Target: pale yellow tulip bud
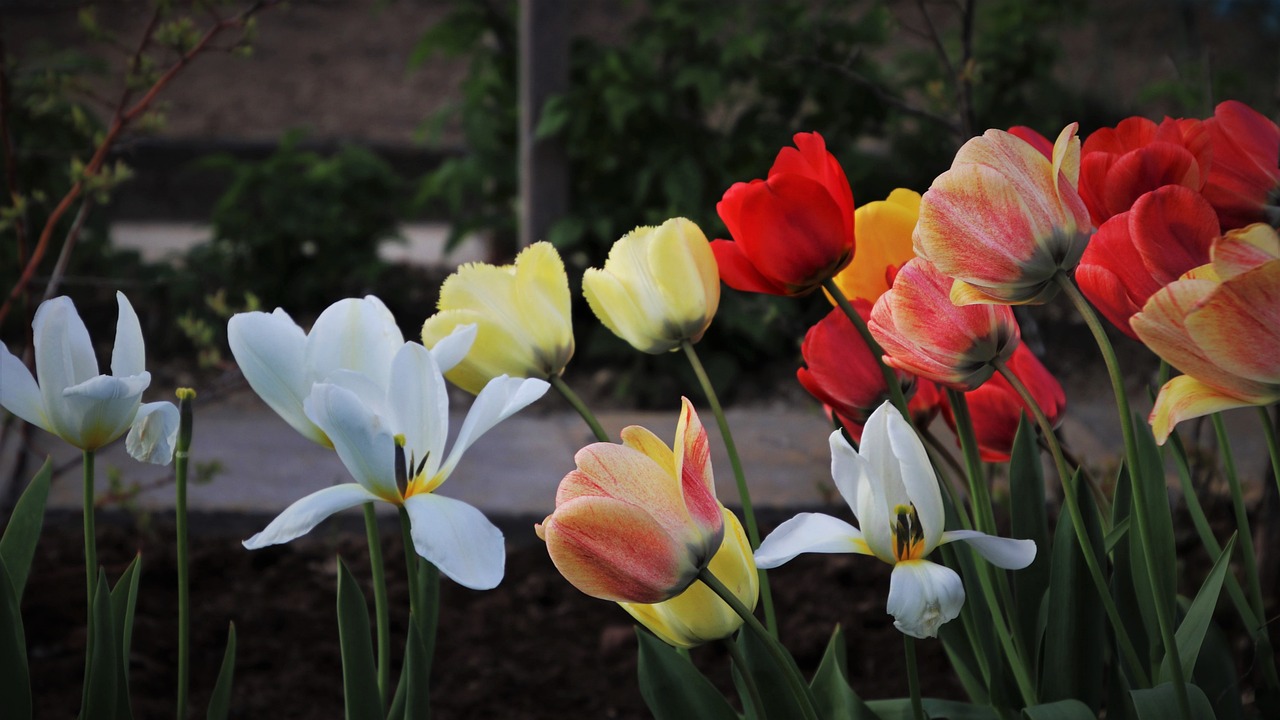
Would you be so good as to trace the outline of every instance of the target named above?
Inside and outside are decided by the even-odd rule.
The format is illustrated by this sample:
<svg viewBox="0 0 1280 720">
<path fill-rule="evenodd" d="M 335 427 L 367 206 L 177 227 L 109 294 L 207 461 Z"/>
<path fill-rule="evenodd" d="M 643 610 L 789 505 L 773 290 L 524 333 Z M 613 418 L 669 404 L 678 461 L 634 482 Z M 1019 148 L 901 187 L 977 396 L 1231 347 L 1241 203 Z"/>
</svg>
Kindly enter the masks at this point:
<svg viewBox="0 0 1280 720">
<path fill-rule="evenodd" d="M 676 350 L 683 341 L 698 342 L 708 327 L 718 307 L 720 291 L 718 266 L 705 236 L 695 223 L 683 218 L 674 218 L 657 227 L 640 227 L 615 242 L 602 269 L 589 268 L 583 276 L 583 292 L 593 312 L 612 332 L 639 350 L 654 354 Z"/>
</svg>

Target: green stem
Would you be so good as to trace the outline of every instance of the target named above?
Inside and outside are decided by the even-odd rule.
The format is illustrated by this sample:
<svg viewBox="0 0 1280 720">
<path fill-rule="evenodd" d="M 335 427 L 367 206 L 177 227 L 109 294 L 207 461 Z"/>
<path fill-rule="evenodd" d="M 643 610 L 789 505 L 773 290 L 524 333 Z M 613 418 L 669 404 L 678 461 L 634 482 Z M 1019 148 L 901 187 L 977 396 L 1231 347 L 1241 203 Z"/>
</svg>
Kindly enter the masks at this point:
<svg viewBox="0 0 1280 720">
<path fill-rule="evenodd" d="M 996 535 L 996 525 L 988 491 L 984 479 L 980 454 L 971 418 L 964 393 L 948 388 L 947 392 L 954 416 L 958 435 L 965 461 L 970 495 L 970 502 L 977 527 L 980 531 L 990 535 Z"/>
<path fill-rule="evenodd" d="M 589 426 L 598 441 L 603 442 L 610 442 L 609 437 L 595 416 L 576 393 L 571 389 L 559 375 L 552 375 L 549 379 L 550 384 L 567 400 Z"/>
<path fill-rule="evenodd" d="M 684 340 L 681 346 L 711 406 L 728 454 L 743 510 L 745 528 L 752 550 L 759 548 L 760 536 L 749 491 L 740 457 L 727 420 L 710 379 L 693 346 L 689 341 Z M 761 602 L 767 626 L 772 636 L 777 638 L 777 621 L 766 571 L 758 569 Z"/>
<path fill-rule="evenodd" d="M 1139 510 L 1131 515 L 1136 517 L 1140 542 L 1151 587 L 1161 591 L 1173 592 L 1173 588 L 1163 588 L 1156 567 L 1155 549 L 1151 539 L 1150 519 L 1142 509 L 1147 508 L 1145 474 L 1141 465 L 1130 405 L 1116 354 L 1098 317 L 1080 291 L 1063 272 L 1059 271 L 1055 276 L 1056 282 L 1068 297 L 1088 326 L 1103 357 L 1111 382 L 1118 410 L 1133 493 L 1134 506 Z M 1162 598 L 1155 598 L 1157 621 L 1166 654 L 1176 653 L 1176 644 L 1169 604 Z M 1186 720 L 1192 720 L 1188 692 L 1180 663 L 1173 662 L 1169 664 L 1181 716 Z"/>
<path fill-rule="evenodd" d="M 374 504 L 370 502 L 363 505 L 363 510 L 374 593 L 377 643 L 377 678 L 380 697 L 381 701 L 386 702 L 390 679 L 390 634 L 386 576 L 376 512 Z"/>
<path fill-rule="evenodd" d="M 190 677 L 190 621 L 188 507 L 187 497 L 189 456 L 193 429 L 193 412 L 192 403 L 196 393 L 188 388 L 181 388 L 177 391 L 179 415 L 179 427 L 174 456 L 176 497 L 175 501 L 178 587 L 178 659 L 177 718 L 183 720 L 187 717 Z"/>
<path fill-rule="evenodd" d="M 910 699 L 914 720 L 926 720 L 922 702 L 918 669 L 915 648 L 915 637 L 903 634 Z"/>
<path fill-rule="evenodd" d="M 94 631 L 94 614 L 93 609 L 96 586 L 96 571 L 97 563 L 95 517 L 95 488 L 94 451 L 86 450 L 82 453 L 83 467 L 83 523 L 87 594 L 86 601 L 87 620 L 86 625 L 85 669 L 81 708 L 86 708 L 88 700 L 90 673 L 90 661 L 92 656 Z"/>
<path fill-rule="evenodd" d="M 973 529 L 973 525 L 960 497 L 954 483 L 948 480 L 941 471 L 945 468 L 956 476 L 962 478 L 966 475 L 965 471 L 938 438 L 927 428 L 922 428 L 919 434 L 926 445 L 932 450 L 933 464 L 935 469 L 938 473 L 939 483 L 946 492 L 955 510 L 963 529 Z"/>
<path fill-rule="evenodd" d="M 1073 475 L 1068 467 L 1052 427 L 1044 413 L 1020 379 L 1010 371 L 1004 363 L 997 359 L 992 363 L 1030 407 L 1044 437 L 1048 442 L 1064 492 L 1064 498 L 1081 552 L 1098 595 L 1111 624 L 1127 666 L 1140 687 L 1149 687 L 1150 683 L 1115 604 L 1089 538 L 1080 507 Z"/>
<path fill-rule="evenodd" d="M 1258 411 L 1263 424 L 1274 480 L 1280 490 L 1280 440 L 1277 436 L 1276 429 L 1266 406 L 1259 406 Z"/>
<path fill-rule="evenodd" d="M 704 568 L 697 577 L 733 609 L 750 629 L 755 632 L 767 649 L 778 667 L 783 671 L 792 692 L 804 715 L 807 720 L 817 720 L 818 716 L 813 706 L 806 683 L 786 651 L 736 595 L 711 573 L 709 569 Z"/>
<path fill-rule="evenodd" d="M 857 312 L 833 279 L 828 279 L 823 282 L 824 288 L 850 320 L 875 358 L 886 383 L 890 399 L 905 419 L 909 417 L 907 403 L 896 374 L 883 360 L 884 351 L 872 335 L 866 323 Z"/>
<path fill-rule="evenodd" d="M 758 686 L 746 660 L 736 642 L 730 638 L 726 638 L 722 641 L 729 654 L 733 664 L 737 669 L 746 690 L 747 697 L 744 702 L 749 700 L 750 705 L 757 711 L 755 716 L 761 720 L 766 720 L 765 716 L 764 707 Z"/>
<path fill-rule="evenodd" d="M 1229 485 L 1233 510 L 1239 534 L 1243 539 L 1239 546 L 1244 566 L 1245 578 L 1254 612 L 1259 618 L 1265 615 L 1252 539 L 1252 534 L 1244 502 L 1243 493 L 1225 425 L 1222 419 L 1221 413 L 1213 413 L 1212 421 L 1222 457 L 1224 473 Z"/>
<path fill-rule="evenodd" d="M 423 607 L 422 591 L 418 583 L 417 564 L 418 556 L 412 540 L 410 518 L 402 504 L 399 508 L 399 515 L 402 534 L 402 539 L 406 565 L 407 580 L 410 597 L 410 612 L 412 617 L 419 617 Z"/>
</svg>

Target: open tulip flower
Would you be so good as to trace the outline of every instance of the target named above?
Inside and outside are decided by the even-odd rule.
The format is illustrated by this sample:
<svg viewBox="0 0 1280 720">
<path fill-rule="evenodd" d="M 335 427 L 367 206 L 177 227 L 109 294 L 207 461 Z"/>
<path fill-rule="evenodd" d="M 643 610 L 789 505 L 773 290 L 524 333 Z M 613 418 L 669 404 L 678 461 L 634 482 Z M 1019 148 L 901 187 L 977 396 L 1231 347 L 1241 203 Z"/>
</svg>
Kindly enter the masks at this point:
<svg viewBox="0 0 1280 720">
<path fill-rule="evenodd" d="M 716 208 L 734 240 L 716 240 L 711 244 L 724 282 L 737 290 L 795 297 L 811 292 L 846 266 L 855 252 L 854 201 L 846 176 L 836 159 L 827 151 L 824 139 L 818 133 L 801 133 L 794 136 L 796 147 L 781 149 L 766 179 L 731 185 Z"/>
<path fill-rule="evenodd" d="M 875 302 L 893 283 L 893 278 L 901 267 L 915 255 L 912 243 L 912 235 L 918 218 L 921 199 L 920 194 L 912 190 L 899 188 L 894 190 L 886 200 L 870 202 L 857 208 L 855 212 L 855 229 L 858 240 L 853 260 L 834 277 L 834 282 L 854 306 L 870 308 Z"/>
<path fill-rule="evenodd" d="M 652 604 L 621 602 L 620 606 L 657 636 L 670 645 L 686 648 L 727 637 L 741 627 L 743 618 L 701 581 L 697 580 L 680 594 L 668 600 Z M 725 529 L 723 542 L 708 566 L 708 570 L 730 590 L 749 610 L 755 608 L 759 592 L 759 577 L 749 542 L 741 523 L 731 511 L 721 506 Z"/>
<path fill-rule="evenodd" d="M 1199 120 L 1165 118 L 1159 125 L 1144 117 L 1129 117 L 1113 128 L 1102 128 L 1090 134 L 1081 147 L 1079 190 L 1095 225 L 1100 226 L 1111 217 L 1129 210 L 1142 195 L 1163 186 L 1177 185 L 1199 193 L 1209 176 L 1212 153 L 1209 133 Z"/>
<path fill-rule="evenodd" d="M 976 531 L 944 531 L 944 510 L 938 483 L 924 447 L 913 429 L 890 403 L 883 404 L 867 422 L 860 453 L 850 445 L 839 431 L 831 433 L 832 473 L 837 488 L 854 513 L 858 527 L 826 514 L 804 513 L 784 522 L 762 542 L 755 555 L 759 568 L 775 568 L 803 553 L 851 553 L 872 555 L 893 566 L 887 609 L 899 631 L 917 638 L 935 637 L 941 625 L 958 615 L 966 595 L 960 577 L 952 570 L 925 559 L 939 545 L 957 541 L 968 541 L 973 549 L 994 565 L 1008 569 L 1023 569 L 1035 559 L 1036 547 L 1033 541 L 993 537 Z"/>
<path fill-rule="evenodd" d="M 618 240 L 611 249 L 603 269 L 589 268 L 583 276 L 583 292 L 593 312 L 612 332 L 642 352 L 657 354 L 678 349 L 683 341 L 697 342 L 707 329 L 719 305 L 720 283 L 716 261 L 705 236 L 696 224 L 684 218 L 674 218 L 657 227 L 640 227 Z"/>
<path fill-rule="evenodd" d="M 145 348 L 138 316 L 123 293 L 117 292 L 118 316 L 110 375 L 100 374 L 90 335 L 69 297 L 59 297 L 43 302 L 36 311 L 33 324 L 35 375 L 4 345 L 0 343 L 0 405 L 16 416 L 55 435 L 83 451 L 95 451 L 128 432 L 140 415 L 146 424 L 133 432 L 135 439 L 127 448 L 136 459 L 166 465 L 171 458 L 178 418 L 177 408 L 168 402 L 141 404 L 141 396 L 152 380 L 145 368 Z"/>
<path fill-rule="evenodd" d="M 1047 158 L 1033 145 L 1007 132 L 993 129 L 967 142 L 958 152 L 950 169 L 937 178 L 922 198 L 919 219 L 914 235 L 915 254 L 932 262 L 944 274 L 956 279 L 950 290 L 951 301 L 961 305 L 978 303 L 1023 304 L 1047 302 L 1057 291 L 1055 274 L 1075 267 L 1089 239 L 1091 224 L 1087 210 L 1076 189 L 1080 146 L 1072 123 L 1056 139 L 1052 160 Z"/>
<path fill-rule="evenodd" d="M 1076 270 L 1075 278 L 1082 292 L 1107 319 L 1132 338 L 1138 339 L 1129 321 L 1156 291 L 1181 277 L 1187 271 L 1209 262 L 1211 245 L 1219 233 L 1218 218 L 1213 208 L 1199 193 L 1178 185 L 1168 185 L 1143 195 L 1134 203 L 1132 209 L 1109 218 L 1095 233 Z"/>
<path fill-rule="evenodd" d="M 370 376 L 352 371 L 335 371 L 326 382 L 314 385 L 303 405 L 307 418 L 325 433 L 355 481 L 322 489 L 293 503 L 263 530 L 243 543 L 249 550 L 284 543 L 305 534 L 331 514 L 375 500 L 402 506 L 410 518 L 412 542 L 417 553 L 437 566 L 444 575 L 471 589 L 491 589 L 499 583 L 504 573 L 505 551 L 502 533 L 475 507 L 435 492 L 455 468 L 467 448 L 492 427 L 542 396 L 549 384 L 538 379 L 494 378 L 477 396 L 447 456 L 444 451 L 448 430 L 448 395 L 444 379 L 433 355 L 417 343 L 402 343 L 385 372 L 389 383 L 381 388 Z"/>
<path fill-rule="evenodd" d="M 1032 412 L 1002 374 L 995 374 L 979 387 L 965 394 L 982 462 L 1008 462 L 1020 420 L 1024 413 L 1031 418 Z M 1057 426 L 1065 413 L 1066 397 L 1061 385 L 1025 345 L 1019 345 L 1007 363 L 1007 367 L 1028 389 L 1052 425 Z M 954 415 L 949 403 L 944 402 L 942 409 L 944 419 L 954 432 L 956 428 Z"/>
<path fill-rule="evenodd" d="M 950 299 L 951 280 L 930 263 L 918 257 L 908 262 L 897 275 L 893 287 L 875 303 L 868 326 L 872 334 L 885 351 L 884 361 L 890 366 L 958 390 L 971 390 L 986 381 L 994 372 L 992 359 L 1008 360 L 1020 342 L 1020 330 L 1010 308 L 997 305 L 955 306 Z"/>
<path fill-rule="evenodd" d="M 422 328 L 422 344 L 433 348 L 452 334 L 459 326 L 473 324 L 478 328 L 474 345 L 463 360 L 445 374 L 449 381 L 475 395 L 493 378 L 500 376 L 547 379 L 561 374 L 574 352 L 569 285 L 563 261 L 553 246 L 545 242 L 539 242 L 522 249 L 512 265 L 498 266 L 482 263 L 470 263 L 462 266 L 444 282 L 440 290 L 437 313 L 426 320 Z"/>
<path fill-rule="evenodd" d="M 1217 211 L 1223 230 L 1237 229 L 1256 222 L 1263 222 L 1280 227 L 1280 126 L 1243 103 L 1230 100 L 1219 104 L 1213 117 L 1204 121 L 1212 140 L 1213 163 L 1202 192 Z"/>
<path fill-rule="evenodd" d="M 1211 264 L 1196 269 L 1154 294 L 1130 323 L 1140 339 L 1160 357 L 1185 374 L 1168 381 L 1161 389 L 1149 418 L 1156 440 L 1162 444 L 1178 422 L 1235 407 L 1270 404 L 1280 399 L 1280 265 L 1280 236 L 1270 227 L 1261 223 L 1227 233 L 1213 243 Z"/>
<path fill-rule="evenodd" d="M 579 590 L 594 597 L 621 602 L 656 603 L 673 598 L 689 587 L 719 549 L 725 532 L 722 507 L 716 499 L 707 435 L 691 403 L 684 398 L 674 444 L 671 448 L 646 428 L 631 425 L 622 431 L 623 444 L 595 443 L 579 450 L 575 456 L 576 469 L 565 476 L 558 487 L 555 511 L 534 529 L 546 543 L 552 560 L 563 576 Z"/>
</svg>

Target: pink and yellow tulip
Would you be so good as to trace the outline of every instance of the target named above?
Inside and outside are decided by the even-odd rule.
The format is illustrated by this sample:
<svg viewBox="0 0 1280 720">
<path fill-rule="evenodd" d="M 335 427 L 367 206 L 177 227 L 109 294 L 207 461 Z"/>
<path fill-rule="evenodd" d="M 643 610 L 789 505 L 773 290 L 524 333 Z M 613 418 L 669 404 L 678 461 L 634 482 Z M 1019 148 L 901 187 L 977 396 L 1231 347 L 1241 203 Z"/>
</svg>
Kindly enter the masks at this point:
<svg viewBox="0 0 1280 720">
<path fill-rule="evenodd" d="M 706 432 L 690 402 L 685 399 L 672 448 L 644 427 L 630 426 L 622 431 L 623 444 L 595 443 L 580 450 L 575 456 L 576 469 L 562 479 L 557 494 L 555 511 L 534 529 L 547 545 L 553 563 L 569 582 L 588 595 L 617 602 L 656 603 L 675 597 L 689 587 L 719 549 L 724 535 L 722 507 L 716 499 Z"/>
<path fill-rule="evenodd" d="M 886 352 L 884 360 L 890 366 L 958 390 L 970 390 L 979 386 L 993 375 L 992 359 L 1009 359 L 1020 342 L 1020 331 L 1010 308 L 996 305 L 955 306 L 950 297 L 951 280 L 926 260 L 915 258 L 907 263 L 898 274 L 893 287 L 875 303 L 868 326 L 872 334 Z"/>
<path fill-rule="evenodd" d="M 955 304 L 1017 304 L 1044 303 L 1056 293 L 1055 274 L 1075 267 L 1085 249 L 1092 228 L 1088 212 L 1076 189 L 1079 166 L 1080 142 L 1075 136 L 1076 124 L 1070 124 L 1056 138 L 1052 160 L 1045 157 L 1035 146 L 1010 133 L 993 129 L 967 142 L 958 152 L 950 169 L 938 177 L 922 198 L 919 221 L 914 232 L 915 254 L 930 261 L 944 274 L 956 279 L 949 292 Z"/>
<path fill-rule="evenodd" d="M 1230 232 L 1214 242 L 1211 264 L 1190 271 L 1185 277 L 1156 292 L 1130 323 L 1140 339 L 1158 355 L 1185 374 L 1168 381 L 1161 389 L 1149 419 L 1157 441 L 1163 443 L 1178 422 L 1231 408 L 1267 404 L 1280 400 L 1280 234 L 1262 223 Z"/>
</svg>

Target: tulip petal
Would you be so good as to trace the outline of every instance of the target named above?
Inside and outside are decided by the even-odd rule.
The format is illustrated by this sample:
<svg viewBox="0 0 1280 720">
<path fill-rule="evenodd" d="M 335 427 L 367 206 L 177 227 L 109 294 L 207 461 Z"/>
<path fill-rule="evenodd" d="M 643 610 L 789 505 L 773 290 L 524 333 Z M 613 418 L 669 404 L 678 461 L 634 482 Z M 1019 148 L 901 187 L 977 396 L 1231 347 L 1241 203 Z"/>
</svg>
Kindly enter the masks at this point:
<svg viewBox="0 0 1280 720">
<path fill-rule="evenodd" d="M 965 598 L 963 585 L 958 575 L 951 569 L 925 560 L 902 561 L 895 565 L 891 577 L 887 608 L 888 613 L 895 617 L 894 626 L 905 634 L 921 639 L 936 637 L 941 625 L 958 616 Z"/>
<path fill-rule="evenodd" d="M 1229 279 L 1276 259 L 1280 259 L 1280 235 L 1271 227 L 1263 223 L 1256 223 L 1245 228 L 1231 231 L 1214 241 L 1211 251 L 1213 267 L 1217 277 L 1221 280 Z"/>
<path fill-rule="evenodd" d="M 745 292 L 754 292 L 767 294 L 786 295 L 791 294 L 786 286 L 779 282 L 762 274 L 745 254 L 736 242 L 720 239 L 711 241 L 710 245 L 716 259 L 720 277 L 724 283 L 737 290 Z"/>
<path fill-rule="evenodd" d="M 327 383 L 315 384 L 304 405 L 307 417 L 327 434 L 345 467 L 355 480 L 372 495 L 389 502 L 397 503 L 402 499 L 395 480 L 395 441 L 385 419 L 371 411 L 351 390 Z"/>
<path fill-rule="evenodd" d="M 1138 198 L 1129 217 L 1129 236 L 1156 286 L 1164 286 L 1176 280 L 1189 270 L 1209 262 L 1211 246 L 1220 233 L 1217 216 L 1212 207 L 1199 193 L 1178 185 L 1167 185 Z"/>
<path fill-rule="evenodd" d="M 677 477 L 675 456 L 671 447 L 646 428 L 639 426 L 628 426 L 622 430 L 621 435 L 623 445 L 637 450 L 658 464 L 669 477 Z"/>
<path fill-rule="evenodd" d="M 925 449 L 917 433 L 892 404 L 885 402 L 877 412 L 883 412 L 887 417 L 888 438 L 906 494 L 915 508 L 924 536 L 926 554 L 937 544 L 944 530 L 945 520 L 942 500 L 937 478 Z"/>
<path fill-rule="evenodd" d="M 39 387 L 31 373 L 19 358 L 10 353 L 6 345 L 0 342 L 0 406 L 23 420 L 47 431 L 54 432 L 44 410 L 44 404 Z"/>
<path fill-rule="evenodd" d="M 990 563 L 1001 568 L 1015 570 L 1027 567 L 1034 561 L 1037 549 L 1033 540 L 997 537 L 971 530 L 955 530 L 942 533 L 940 545 L 958 541 L 966 542 L 979 554 Z"/>
<path fill-rule="evenodd" d="M 752 230 L 734 237 L 742 246 L 742 252 L 753 261 L 756 270 L 770 280 L 771 284 L 787 287 L 790 294 L 811 290 L 821 280 L 834 274 L 848 263 L 854 249 L 850 241 L 853 219 L 844 217 L 840 208 L 820 183 L 808 177 L 788 173 L 771 176 L 765 183 L 746 186 L 753 194 L 739 206 L 739 224 Z"/>
<path fill-rule="evenodd" d="M 405 436 L 405 448 L 415 466 L 426 458 L 424 473 L 427 478 L 434 478 L 443 461 L 449 422 L 449 401 L 444 379 L 434 361 L 434 354 L 416 343 L 405 343 L 396 354 L 391 367 L 391 383 L 387 397 L 393 428 Z M 432 490 L 434 485 L 423 489 Z"/>
<path fill-rule="evenodd" d="M 449 381 L 471 394 L 478 394 L 490 379 L 503 375 L 521 376 L 535 370 L 536 361 L 531 348 L 505 325 L 484 312 L 470 309 L 451 309 L 438 312 L 423 323 L 422 336 L 424 345 L 433 346 L 452 334 L 455 328 L 464 325 L 475 325 L 476 338 L 465 358 L 446 374 Z"/>
<path fill-rule="evenodd" d="M 466 357 L 474 343 L 477 335 L 477 326 L 473 324 L 463 324 L 455 327 L 452 332 L 433 344 L 430 349 L 440 373 L 447 373 L 460 363 Z"/>
<path fill-rule="evenodd" d="M 322 489 L 295 501 L 261 531 L 242 543 L 249 550 L 288 542 L 309 532 L 323 520 L 340 511 L 379 499 L 358 484 L 346 483 Z"/>
<path fill-rule="evenodd" d="M 306 339 L 306 365 L 313 373 L 312 381 L 324 382 L 333 371 L 343 369 L 365 374 L 381 387 L 388 387 L 391 359 L 404 343 L 404 338 L 391 313 L 377 297 L 370 295 L 362 299 L 352 298 L 343 299 L 327 307 L 317 319 Z"/>
<path fill-rule="evenodd" d="M 557 510 L 563 504 L 578 497 L 598 497 L 609 498 L 644 511 L 671 536 L 682 537 L 689 535 L 690 517 L 677 477 L 669 472 L 660 464 L 633 448 L 609 443 L 594 443 L 579 450 L 574 458 L 578 469 L 567 474 L 559 486 L 556 498 Z"/>
<path fill-rule="evenodd" d="M 1271 385 L 1280 384 L 1280 260 L 1275 260 L 1223 282 L 1203 304 L 1189 313 L 1186 318 L 1186 327 L 1189 334 L 1218 367 L 1238 377 Z"/>
<path fill-rule="evenodd" d="M 677 475 L 680 479 L 685 504 L 693 520 L 709 532 L 717 532 L 722 526 L 720 505 L 716 499 L 714 481 L 707 433 L 688 398 L 682 398 L 682 411 L 678 422 L 673 449 L 677 454 L 675 461 Z"/>
<path fill-rule="evenodd" d="M 1234 408 L 1271 403 L 1280 400 L 1280 391 L 1268 396 L 1258 396 L 1243 398 L 1231 395 L 1187 375 L 1181 375 L 1170 380 L 1160 390 L 1149 418 L 1153 433 L 1158 444 L 1163 445 L 1175 426 L 1182 421 Z"/>
<path fill-rule="evenodd" d="M 68 406 L 62 390 L 78 385 L 98 376 L 98 366 L 88 331 L 69 298 L 59 297 L 42 303 L 36 310 L 33 325 L 33 342 L 38 350 L 35 354 L 36 376 L 46 415 L 54 432 L 64 438 L 77 435 L 80 419 Z"/>
<path fill-rule="evenodd" d="M 306 417 L 303 404 L 315 379 L 302 372 L 306 365 L 306 335 L 284 310 L 278 308 L 273 313 L 253 312 L 236 314 L 227 322 L 228 343 L 239 367 L 249 385 L 281 418 L 306 438 L 326 446 L 330 444 L 322 431 Z"/>
<path fill-rule="evenodd" d="M 843 520 L 828 515 L 816 513 L 801 513 L 781 524 L 763 540 L 755 553 L 756 565 L 762 569 L 771 569 L 786 563 L 802 553 L 852 553 L 869 555 L 873 554 L 859 530 Z"/>
<path fill-rule="evenodd" d="M 117 290 L 118 315 L 116 333 L 111 363 L 111 374 L 119 377 L 142 374 L 145 370 L 145 358 L 144 341 L 138 317 L 125 295 Z"/>
<path fill-rule="evenodd" d="M 465 451 L 485 433 L 499 423 L 542 397 L 550 386 L 545 380 L 530 378 L 515 378 L 500 376 L 488 382 L 475 399 L 446 458 L 437 473 L 442 477 L 447 477 L 454 469 Z"/>
<path fill-rule="evenodd" d="M 417 553 L 438 567 L 443 574 L 463 586 L 476 590 L 486 590 L 497 586 L 502 580 L 505 564 L 505 546 L 502 532 L 476 508 L 464 502 L 430 493 L 419 493 L 405 500 L 404 506 L 410 518 L 412 542 Z"/>
<path fill-rule="evenodd" d="M 62 438 L 84 450 L 95 450 L 113 441 L 127 430 L 134 419 L 143 392 L 150 384 L 150 373 L 144 372 L 138 375 L 119 378 L 103 375 L 97 376 L 77 385 L 63 390 L 63 408 L 66 413 L 66 419 L 58 432 Z"/>
<path fill-rule="evenodd" d="M 606 263 L 606 269 L 588 268 L 584 273 L 582 280 L 583 293 L 593 313 L 609 330 L 629 344 L 643 352 L 658 353 L 672 349 L 672 343 L 664 342 L 655 343 L 653 338 L 640 331 L 651 326 L 650 315 L 638 304 L 637 300 L 619 278 L 610 271 L 610 266 Z M 615 251 L 621 241 L 614 246 Z"/>
<path fill-rule="evenodd" d="M 176 445 L 180 419 L 178 408 L 172 402 L 155 402 L 142 404 L 139 408 L 126 438 L 126 451 L 136 460 L 153 464 L 168 465 L 173 458 Z"/>
</svg>

